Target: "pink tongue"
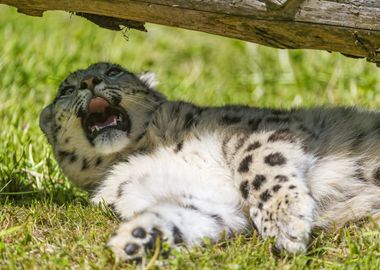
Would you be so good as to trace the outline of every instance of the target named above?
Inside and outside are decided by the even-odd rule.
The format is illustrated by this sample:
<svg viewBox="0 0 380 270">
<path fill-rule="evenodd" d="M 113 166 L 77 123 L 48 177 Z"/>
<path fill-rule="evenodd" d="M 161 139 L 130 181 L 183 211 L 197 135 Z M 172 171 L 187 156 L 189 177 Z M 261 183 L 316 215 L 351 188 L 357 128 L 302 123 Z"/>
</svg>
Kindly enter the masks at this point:
<svg viewBox="0 0 380 270">
<path fill-rule="evenodd" d="M 110 106 L 108 102 L 104 99 L 100 97 L 96 97 L 91 100 L 88 106 L 88 109 L 89 113 L 98 112 L 103 112 L 106 108 Z"/>
<path fill-rule="evenodd" d="M 109 116 L 105 122 L 101 123 L 100 122 L 98 126 L 102 128 L 105 127 L 109 126 L 115 122 L 113 121 L 117 118 L 116 117 L 115 115 L 110 115 L 112 116 Z"/>
</svg>

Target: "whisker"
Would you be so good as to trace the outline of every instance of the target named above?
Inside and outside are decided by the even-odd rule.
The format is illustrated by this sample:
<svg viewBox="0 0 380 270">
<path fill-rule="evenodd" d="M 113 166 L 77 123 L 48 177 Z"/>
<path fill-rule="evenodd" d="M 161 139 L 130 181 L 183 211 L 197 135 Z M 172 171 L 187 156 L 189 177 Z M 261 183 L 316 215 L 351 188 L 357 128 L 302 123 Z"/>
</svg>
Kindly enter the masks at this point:
<svg viewBox="0 0 380 270">
<path fill-rule="evenodd" d="M 118 87 L 114 86 L 109 86 L 109 85 L 105 87 L 101 90 L 110 89 L 122 91 L 122 89 Z"/>
<path fill-rule="evenodd" d="M 152 109 L 156 108 L 148 103 L 145 103 L 138 100 L 135 100 L 131 98 L 129 98 L 128 101 L 140 106 L 144 107 L 150 110 L 154 110 Z"/>
</svg>

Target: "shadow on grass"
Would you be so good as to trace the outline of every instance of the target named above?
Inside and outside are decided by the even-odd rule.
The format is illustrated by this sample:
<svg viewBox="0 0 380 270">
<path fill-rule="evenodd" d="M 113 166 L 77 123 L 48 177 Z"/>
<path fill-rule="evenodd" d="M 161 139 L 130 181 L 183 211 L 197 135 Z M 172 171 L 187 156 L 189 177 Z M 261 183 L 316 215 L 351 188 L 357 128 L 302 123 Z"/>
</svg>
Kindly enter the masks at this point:
<svg viewBox="0 0 380 270">
<path fill-rule="evenodd" d="M 91 204 L 89 200 L 88 201 L 88 196 L 86 192 L 80 192 L 83 194 L 78 194 L 70 192 L 64 191 L 56 191 L 52 192 L 40 191 L 34 191 L 36 192 L 20 193 L 14 193 L 10 192 L 0 193 L 0 204 L 10 204 L 25 207 L 30 206 L 37 201 L 53 203 L 59 205 L 64 205 L 68 203 L 77 203 L 86 206 Z"/>
<path fill-rule="evenodd" d="M 78 202 L 85 204 L 89 203 L 87 192 L 73 186 L 60 172 L 54 160 L 48 156 L 39 162 L 30 161 L 26 155 L 26 151 L 24 147 L 21 153 L 5 156 L 0 156 L 0 203 L 12 201 L 14 204 L 27 206 L 33 201 L 46 201 L 60 205 L 67 203 Z"/>
<path fill-rule="evenodd" d="M 20 181 L 12 177 L 11 179 L 3 178 L 0 182 L 0 204 L 4 203 L 8 203 L 12 202 L 12 204 L 20 206 L 27 206 L 36 201 L 41 201 L 48 202 L 56 204 L 61 205 L 68 203 L 80 203 L 84 205 L 89 205 L 89 196 L 88 192 L 82 190 L 71 185 L 66 185 L 58 184 L 53 182 L 49 183 L 49 188 L 41 189 L 36 188 L 33 184 L 24 181 Z"/>
</svg>

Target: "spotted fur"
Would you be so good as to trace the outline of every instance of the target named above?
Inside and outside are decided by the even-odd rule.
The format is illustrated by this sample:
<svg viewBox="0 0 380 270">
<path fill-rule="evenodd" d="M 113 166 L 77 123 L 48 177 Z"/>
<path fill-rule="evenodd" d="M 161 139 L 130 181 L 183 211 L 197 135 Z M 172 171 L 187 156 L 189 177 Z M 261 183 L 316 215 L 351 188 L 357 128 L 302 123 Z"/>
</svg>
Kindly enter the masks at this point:
<svg viewBox="0 0 380 270">
<path fill-rule="evenodd" d="M 200 245 L 204 236 L 217 242 L 224 231 L 228 234 L 241 232 L 253 224 L 263 238 L 276 237 L 276 247 L 292 252 L 305 251 L 314 227 L 329 228 L 371 215 L 380 217 L 380 135 L 378 127 L 380 113 L 349 108 L 325 108 L 282 110 L 251 108 L 244 106 L 200 107 L 184 102 L 169 101 L 155 89 L 156 82 L 153 76 L 147 73 L 136 75 L 117 65 L 106 63 L 99 63 L 73 73 L 62 82 L 57 98 L 41 112 L 40 125 L 53 149 L 54 154 L 63 171 L 73 182 L 82 187 L 93 190 L 92 202 L 110 204 L 123 221 L 107 243 L 119 259 L 141 259 L 147 250 L 153 248 L 157 237 L 175 246 L 182 245 L 193 246 Z M 123 110 L 123 129 L 110 128 L 94 137 L 86 131 L 83 122 L 89 110 L 89 105 L 95 97 L 99 97 L 110 105 Z"/>
</svg>

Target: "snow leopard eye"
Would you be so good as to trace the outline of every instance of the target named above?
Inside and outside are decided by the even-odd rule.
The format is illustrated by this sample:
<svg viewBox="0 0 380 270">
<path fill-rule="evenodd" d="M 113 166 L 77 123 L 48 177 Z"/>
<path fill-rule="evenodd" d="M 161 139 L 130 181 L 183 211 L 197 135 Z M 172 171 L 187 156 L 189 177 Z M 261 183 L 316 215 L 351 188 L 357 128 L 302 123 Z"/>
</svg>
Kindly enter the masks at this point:
<svg viewBox="0 0 380 270">
<path fill-rule="evenodd" d="M 64 87 L 63 87 L 60 93 L 60 96 L 66 96 L 70 95 L 75 91 L 75 87 L 73 86 L 66 86 Z"/>
<path fill-rule="evenodd" d="M 122 73 L 124 71 L 120 68 L 116 67 L 112 67 L 106 71 L 105 75 L 107 75 L 109 77 L 114 77 Z"/>
</svg>

